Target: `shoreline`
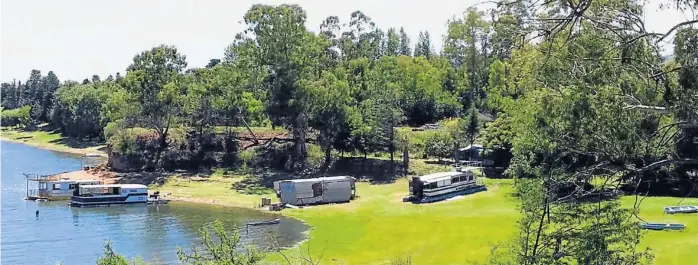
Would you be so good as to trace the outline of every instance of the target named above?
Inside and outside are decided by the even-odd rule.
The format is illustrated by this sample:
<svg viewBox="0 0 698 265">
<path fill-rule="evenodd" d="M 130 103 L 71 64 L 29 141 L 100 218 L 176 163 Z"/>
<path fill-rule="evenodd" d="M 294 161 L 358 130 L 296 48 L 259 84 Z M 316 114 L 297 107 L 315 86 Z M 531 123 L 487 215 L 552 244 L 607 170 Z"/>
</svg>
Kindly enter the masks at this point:
<svg viewBox="0 0 698 265">
<path fill-rule="evenodd" d="M 35 141 L 31 138 L 23 139 L 16 139 L 5 136 L 4 133 L 0 133 L 0 140 L 15 143 L 23 144 L 44 150 L 63 153 L 75 155 L 83 156 L 87 154 L 98 154 L 100 158 L 108 158 L 107 153 L 93 148 L 95 147 L 83 148 L 75 148 L 60 144 L 50 143 L 44 143 Z"/>
</svg>

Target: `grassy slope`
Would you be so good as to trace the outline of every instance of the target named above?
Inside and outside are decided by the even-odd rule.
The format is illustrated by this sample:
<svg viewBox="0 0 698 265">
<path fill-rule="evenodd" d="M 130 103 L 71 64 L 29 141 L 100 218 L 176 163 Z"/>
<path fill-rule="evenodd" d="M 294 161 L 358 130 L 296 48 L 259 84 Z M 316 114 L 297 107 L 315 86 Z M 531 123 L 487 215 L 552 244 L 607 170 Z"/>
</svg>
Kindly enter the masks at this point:
<svg viewBox="0 0 698 265">
<path fill-rule="evenodd" d="M 698 226 L 698 214 L 677 214 L 671 215 L 663 213 L 663 207 L 677 205 L 682 198 L 664 197 L 649 197 L 641 202 L 639 216 L 647 222 L 670 222 L 682 223 L 687 225 L 686 229 L 682 231 L 650 231 L 645 234 L 641 242 L 641 246 L 646 247 L 650 247 L 655 255 L 654 264 L 695 264 L 698 259 Z M 627 196 L 623 200 L 623 206 L 632 207 L 636 197 Z M 686 199 L 680 204 L 685 205 L 698 205 L 698 199 Z"/>
<path fill-rule="evenodd" d="M 36 131 L 30 131 L 16 130 L 3 127 L 0 136 L 4 140 L 25 144 L 39 148 L 55 151 L 78 154 L 96 153 L 106 157 L 106 153 L 102 151 L 104 145 L 100 144 L 90 144 L 76 141 L 76 140 L 61 136 L 58 132 L 38 130 Z"/>
<path fill-rule="evenodd" d="M 469 261 L 485 261 L 493 246 L 512 238 L 516 234 L 518 213 L 515 200 L 509 196 L 512 189 L 510 180 L 487 180 L 489 190 L 456 200 L 424 205 L 414 205 L 400 201 L 406 193 L 407 182 L 404 178 L 390 185 L 371 185 L 367 183 L 357 183 L 358 198 L 350 203 L 318 206 L 297 210 L 285 209 L 282 214 L 301 219 L 313 228 L 309 239 L 300 247 L 305 250 L 308 245 L 316 258 L 324 250 L 323 261 L 330 264 L 384 264 L 399 256 L 410 255 L 414 264 L 462 264 Z M 642 246 L 651 247 L 655 256 L 655 264 L 684 264 L 688 261 L 698 260 L 698 215 L 668 215 L 663 213 L 662 206 L 678 204 L 679 198 L 646 198 L 641 205 L 640 216 L 647 221 L 668 222 L 680 222 L 688 225 L 686 230 L 678 232 L 652 231 L 646 233 L 642 241 Z M 232 183 L 241 179 L 214 177 L 209 182 L 173 180 L 158 188 L 179 197 L 194 198 L 199 201 L 246 207 L 257 204 L 262 196 L 273 198 L 273 194 L 261 195 L 241 195 L 230 188 Z M 625 206 L 631 207 L 635 197 L 626 197 L 622 199 Z M 698 199 L 687 199 L 681 204 L 698 204 Z"/>
</svg>

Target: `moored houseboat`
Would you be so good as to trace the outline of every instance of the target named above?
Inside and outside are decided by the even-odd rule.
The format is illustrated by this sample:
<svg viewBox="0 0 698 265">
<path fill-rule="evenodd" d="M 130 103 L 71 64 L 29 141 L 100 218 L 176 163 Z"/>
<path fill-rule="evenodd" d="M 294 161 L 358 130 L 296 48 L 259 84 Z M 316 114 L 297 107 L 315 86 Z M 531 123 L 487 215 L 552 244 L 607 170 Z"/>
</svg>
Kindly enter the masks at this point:
<svg viewBox="0 0 698 265">
<path fill-rule="evenodd" d="M 90 206 L 98 206 L 116 204 L 146 204 L 148 200 L 148 193 L 147 186 L 139 184 L 109 184 L 107 185 L 79 185 L 71 198 L 70 205 L 79 207 Z"/>
<path fill-rule="evenodd" d="M 68 178 L 61 178 L 60 174 L 40 176 L 41 175 L 24 174 L 27 178 L 27 182 L 26 199 L 31 200 L 48 200 L 52 201 L 57 200 L 69 200 L 73 194 L 75 188 L 79 185 L 97 185 L 102 184 L 102 180 L 90 179 L 86 179 L 76 180 Z"/>
<path fill-rule="evenodd" d="M 413 178 L 409 183 L 409 190 L 410 194 L 403 201 L 411 201 L 417 203 L 426 203 L 439 201 L 460 195 L 464 195 L 481 191 L 486 190 L 486 187 L 478 182 L 477 178 L 470 169 L 465 171 L 441 172 Z"/>
</svg>

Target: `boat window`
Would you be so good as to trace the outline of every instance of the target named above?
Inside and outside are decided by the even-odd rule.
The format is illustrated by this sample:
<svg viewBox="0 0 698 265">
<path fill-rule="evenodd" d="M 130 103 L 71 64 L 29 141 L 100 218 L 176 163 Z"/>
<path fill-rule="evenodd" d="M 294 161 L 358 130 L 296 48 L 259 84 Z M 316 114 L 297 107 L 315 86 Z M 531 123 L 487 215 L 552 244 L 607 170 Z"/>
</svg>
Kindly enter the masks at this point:
<svg viewBox="0 0 698 265">
<path fill-rule="evenodd" d="M 61 185 L 59 183 L 57 184 L 53 184 L 53 190 L 60 190 Z"/>
<path fill-rule="evenodd" d="M 453 179 L 452 177 L 451 183 L 456 183 L 461 181 L 460 178 L 461 177 L 454 177 Z"/>
<path fill-rule="evenodd" d="M 69 184 L 69 189 L 75 189 L 76 188 L 76 184 Z"/>
<path fill-rule="evenodd" d="M 47 183 L 43 182 L 40 182 L 39 185 L 39 189 L 47 189 Z"/>
<path fill-rule="evenodd" d="M 429 189 L 432 189 L 437 188 L 437 183 L 435 182 L 431 183 L 430 183 L 427 185 L 425 186 Z"/>
</svg>

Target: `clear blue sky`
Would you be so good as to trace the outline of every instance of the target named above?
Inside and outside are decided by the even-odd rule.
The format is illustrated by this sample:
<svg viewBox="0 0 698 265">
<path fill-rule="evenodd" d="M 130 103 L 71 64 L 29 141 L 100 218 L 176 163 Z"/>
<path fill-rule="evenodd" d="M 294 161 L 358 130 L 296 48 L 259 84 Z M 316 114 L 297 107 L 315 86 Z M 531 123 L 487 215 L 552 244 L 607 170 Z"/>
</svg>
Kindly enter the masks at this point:
<svg viewBox="0 0 698 265">
<path fill-rule="evenodd" d="M 441 46 L 441 36 L 445 34 L 447 20 L 460 15 L 468 7 L 480 1 L 474 0 L 433 0 L 423 1 L 379 0 L 301 0 L 289 1 L 273 0 L 261 1 L 239 0 L 110 0 L 2 0 L 0 6 L 1 42 L 0 81 L 27 80 L 31 69 L 40 69 L 44 74 L 52 69 L 61 80 L 81 80 L 96 74 L 103 78 L 118 71 L 124 74 L 134 55 L 159 44 L 173 44 L 186 56 L 190 67 L 202 67 L 212 58 L 221 58 L 226 46 L 232 42 L 235 34 L 243 30 L 242 17 L 253 3 L 275 4 L 288 3 L 301 5 L 307 12 L 307 27 L 315 32 L 324 18 L 331 15 L 338 15 L 343 23 L 348 21 L 350 13 L 359 9 L 372 18 L 379 28 L 398 27 L 403 26 L 414 41 L 421 29 L 429 31 L 438 50 Z M 651 0 L 652 4 L 647 13 L 648 30 L 665 31 L 686 16 L 675 11 L 657 12 L 657 0 Z"/>
</svg>

